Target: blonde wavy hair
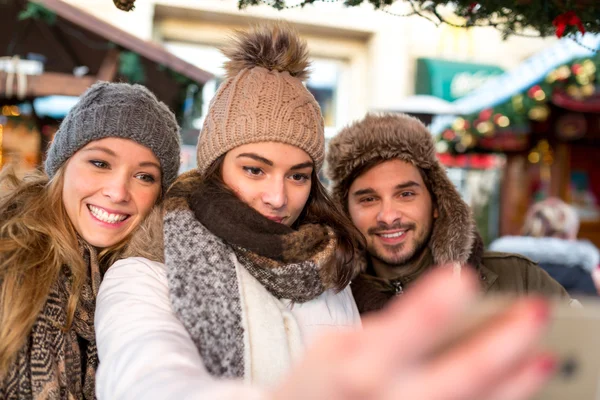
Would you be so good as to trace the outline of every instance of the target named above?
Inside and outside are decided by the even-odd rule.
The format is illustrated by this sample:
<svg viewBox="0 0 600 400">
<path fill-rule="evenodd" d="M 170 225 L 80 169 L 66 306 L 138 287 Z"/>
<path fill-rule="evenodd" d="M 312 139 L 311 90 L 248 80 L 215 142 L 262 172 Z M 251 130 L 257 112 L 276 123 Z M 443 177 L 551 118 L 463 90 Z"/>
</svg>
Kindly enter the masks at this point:
<svg viewBox="0 0 600 400">
<path fill-rule="evenodd" d="M 80 253 L 77 234 L 65 210 L 62 197 L 65 163 L 51 180 L 42 172 L 31 173 L 22 179 L 18 178 L 11 167 L 5 167 L 0 174 L 0 377 L 6 372 L 18 352 L 25 342 L 63 266 L 67 266 L 72 274 L 66 313 L 67 317 L 65 330 L 69 329 L 72 323 L 82 287 L 86 281 L 88 265 L 84 261 Z M 99 255 L 100 266 L 110 266 L 117 258 L 124 245 L 124 241 L 104 250 Z"/>
</svg>

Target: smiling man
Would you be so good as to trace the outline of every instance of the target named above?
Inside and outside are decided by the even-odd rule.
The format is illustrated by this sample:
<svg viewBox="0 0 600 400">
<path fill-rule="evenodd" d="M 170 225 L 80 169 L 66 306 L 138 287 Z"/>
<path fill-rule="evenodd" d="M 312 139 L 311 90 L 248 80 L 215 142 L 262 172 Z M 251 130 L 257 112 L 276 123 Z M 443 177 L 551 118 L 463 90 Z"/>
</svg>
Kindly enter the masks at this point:
<svg viewBox="0 0 600 400">
<path fill-rule="evenodd" d="M 485 252 L 469 208 L 462 199 L 437 159 L 432 136 L 419 120 L 403 114 L 377 116 L 372 115 L 344 129 L 330 142 L 327 157 L 328 171 L 334 198 L 339 202 L 366 239 L 367 245 L 367 268 L 352 284 L 353 293 L 359 309 L 363 313 L 380 309 L 394 296 L 401 294 L 426 271 L 437 265 L 453 268 L 457 276 L 463 268 L 475 268 L 479 273 L 482 289 L 487 292 L 537 293 L 569 299 L 566 291 L 544 271 L 531 261 L 516 254 Z"/>
</svg>

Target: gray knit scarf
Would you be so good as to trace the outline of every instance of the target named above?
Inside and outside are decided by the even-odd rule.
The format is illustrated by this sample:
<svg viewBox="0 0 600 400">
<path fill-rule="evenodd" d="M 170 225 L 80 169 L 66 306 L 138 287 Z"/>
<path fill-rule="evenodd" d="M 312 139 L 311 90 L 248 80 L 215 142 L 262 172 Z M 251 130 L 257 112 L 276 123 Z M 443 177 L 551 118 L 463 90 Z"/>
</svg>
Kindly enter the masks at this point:
<svg viewBox="0 0 600 400">
<path fill-rule="evenodd" d="M 196 171 L 180 177 L 170 190 L 165 201 L 164 230 L 164 254 L 167 267 L 171 301 L 174 309 L 198 348 L 208 371 L 216 377 L 244 377 L 244 334 L 240 295 L 234 262 L 236 258 L 275 297 L 305 302 L 315 298 L 334 285 L 335 277 L 330 266 L 336 241 L 328 228 L 314 224 L 303 225 L 296 230 L 269 220 L 238 199 L 234 194 L 218 185 L 205 184 Z"/>
</svg>

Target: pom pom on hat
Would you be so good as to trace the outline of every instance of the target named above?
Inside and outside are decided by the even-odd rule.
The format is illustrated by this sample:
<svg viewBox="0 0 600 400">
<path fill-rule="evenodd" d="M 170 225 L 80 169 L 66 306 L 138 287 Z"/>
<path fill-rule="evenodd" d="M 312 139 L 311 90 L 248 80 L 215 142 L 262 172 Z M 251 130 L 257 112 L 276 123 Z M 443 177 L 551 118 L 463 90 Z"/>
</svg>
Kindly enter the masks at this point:
<svg viewBox="0 0 600 400">
<path fill-rule="evenodd" d="M 324 156 L 324 126 L 320 106 L 301 80 L 309 78 L 307 45 L 287 23 L 271 23 L 255 27 L 247 32 L 238 32 L 230 38 L 230 43 L 222 52 L 230 59 L 225 63 L 226 76 L 212 100 L 199 137 L 197 149 L 198 169 L 202 175 L 221 156 L 236 147 L 246 144 L 271 141 L 293 145 L 305 151 L 313 160 L 316 172 L 322 167 Z"/>
<path fill-rule="evenodd" d="M 296 31 L 287 24 L 280 23 L 268 25 L 258 26 L 249 31 L 237 31 L 231 39 L 231 44 L 222 49 L 223 54 L 230 60 L 225 63 L 226 78 L 233 78 L 242 70 L 257 67 L 262 67 L 268 70 L 282 72 L 286 71 L 292 76 L 304 81 L 308 78 L 310 65 L 306 43 L 300 39 Z"/>
</svg>

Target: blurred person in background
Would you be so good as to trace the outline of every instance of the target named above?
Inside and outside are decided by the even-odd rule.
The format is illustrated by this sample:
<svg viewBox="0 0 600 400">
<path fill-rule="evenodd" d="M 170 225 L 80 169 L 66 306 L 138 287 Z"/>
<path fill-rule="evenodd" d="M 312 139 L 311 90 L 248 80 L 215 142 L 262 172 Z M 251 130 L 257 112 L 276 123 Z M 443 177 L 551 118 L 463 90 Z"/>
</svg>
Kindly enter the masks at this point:
<svg viewBox="0 0 600 400">
<path fill-rule="evenodd" d="M 491 250 L 496 251 L 517 253 L 529 258 L 536 262 L 564 287 L 572 296 L 583 295 L 597 295 L 597 291 L 592 278 L 592 272 L 600 266 L 600 252 L 590 241 L 577 239 L 580 223 L 576 210 L 558 198 L 549 198 L 535 204 L 528 210 L 522 230 L 522 236 L 506 236 L 495 240 L 490 246 Z"/>
<path fill-rule="evenodd" d="M 63 400 L 95 398 L 95 375 L 98 362 L 94 326 L 96 297 L 104 271 L 117 259 L 132 233 L 147 216 L 177 175 L 179 166 L 179 129 L 173 113 L 143 86 L 102 82 L 94 85 L 84 93 L 63 121 L 50 146 L 45 163 L 45 173 L 35 172 L 19 180 L 8 167 L 0 176 L 0 358 L 0 398 L 12 400 Z"/>
</svg>

